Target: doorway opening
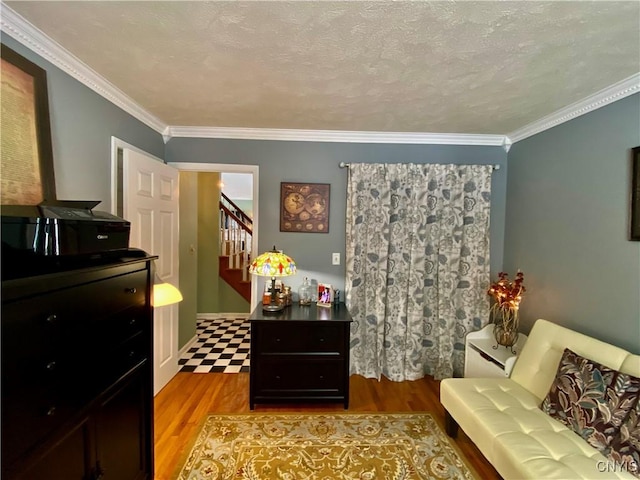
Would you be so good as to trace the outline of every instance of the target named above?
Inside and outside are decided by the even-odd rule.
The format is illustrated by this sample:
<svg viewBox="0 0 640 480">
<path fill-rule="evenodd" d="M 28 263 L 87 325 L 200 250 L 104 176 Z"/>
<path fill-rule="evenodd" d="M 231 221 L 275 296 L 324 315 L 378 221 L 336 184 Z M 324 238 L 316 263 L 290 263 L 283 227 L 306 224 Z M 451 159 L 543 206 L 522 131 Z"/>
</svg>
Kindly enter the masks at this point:
<svg viewBox="0 0 640 480">
<path fill-rule="evenodd" d="M 249 183 L 251 188 L 252 228 L 252 239 L 249 254 L 253 259 L 257 254 L 258 237 L 259 227 L 258 203 L 259 193 L 259 167 L 256 165 L 245 165 L 204 163 L 170 162 L 169 165 L 177 169 L 181 172 L 196 172 L 200 173 L 213 172 L 220 174 L 223 182 L 225 178 L 229 181 L 245 178 L 237 174 L 252 176 Z M 251 291 L 250 312 L 258 305 L 257 282 L 251 282 Z"/>
</svg>

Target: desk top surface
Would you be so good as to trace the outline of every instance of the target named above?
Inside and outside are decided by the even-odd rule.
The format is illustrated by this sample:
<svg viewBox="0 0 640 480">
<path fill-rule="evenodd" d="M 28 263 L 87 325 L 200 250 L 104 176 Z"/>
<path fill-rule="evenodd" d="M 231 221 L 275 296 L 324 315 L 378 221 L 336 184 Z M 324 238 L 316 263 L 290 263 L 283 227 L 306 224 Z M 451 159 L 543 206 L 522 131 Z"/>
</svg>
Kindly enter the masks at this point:
<svg viewBox="0 0 640 480">
<path fill-rule="evenodd" d="M 300 321 L 323 321 L 346 322 L 351 322 L 352 318 L 344 303 L 335 304 L 329 307 L 320 307 L 315 304 L 307 305 L 301 305 L 294 303 L 290 306 L 286 307 L 280 312 L 264 312 L 262 308 L 262 303 L 259 303 L 255 310 L 251 314 L 248 321 L 279 321 L 283 320 Z"/>
</svg>

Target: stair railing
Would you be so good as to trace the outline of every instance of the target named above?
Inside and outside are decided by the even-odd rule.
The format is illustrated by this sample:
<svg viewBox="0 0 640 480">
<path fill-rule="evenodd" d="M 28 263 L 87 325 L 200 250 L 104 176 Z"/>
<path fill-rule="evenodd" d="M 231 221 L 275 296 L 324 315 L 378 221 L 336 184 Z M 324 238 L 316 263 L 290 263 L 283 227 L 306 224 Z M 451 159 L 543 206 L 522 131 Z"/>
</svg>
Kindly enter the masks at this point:
<svg viewBox="0 0 640 480">
<path fill-rule="evenodd" d="M 252 218 L 250 217 L 235 203 L 225 194 L 221 192 L 220 202 L 236 215 L 247 227 L 252 228 Z"/>
<path fill-rule="evenodd" d="M 225 195 L 221 193 L 220 208 L 220 255 L 229 255 L 229 268 L 242 270 L 242 281 L 249 281 L 248 267 L 250 258 L 252 235 L 252 221 L 249 216 Z"/>
</svg>

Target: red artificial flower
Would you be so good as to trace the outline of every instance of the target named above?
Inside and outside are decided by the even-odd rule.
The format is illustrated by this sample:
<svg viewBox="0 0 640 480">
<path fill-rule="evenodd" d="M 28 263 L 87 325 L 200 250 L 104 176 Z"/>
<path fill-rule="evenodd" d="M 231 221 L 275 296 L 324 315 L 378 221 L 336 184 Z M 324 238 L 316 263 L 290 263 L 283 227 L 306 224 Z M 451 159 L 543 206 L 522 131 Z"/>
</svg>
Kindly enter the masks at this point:
<svg viewBox="0 0 640 480">
<path fill-rule="evenodd" d="M 506 272 L 500 272 L 498 275 L 498 280 L 492 283 L 487 293 L 493 297 L 497 304 L 497 308 L 504 309 L 513 309 L 517 310 L 522 299 L 522 295 L 526 290 L 523 284 L 524 277 L 523 272 L 518 271 L 516 275 L 515 280 L 511 281 Z"/>
</svg>

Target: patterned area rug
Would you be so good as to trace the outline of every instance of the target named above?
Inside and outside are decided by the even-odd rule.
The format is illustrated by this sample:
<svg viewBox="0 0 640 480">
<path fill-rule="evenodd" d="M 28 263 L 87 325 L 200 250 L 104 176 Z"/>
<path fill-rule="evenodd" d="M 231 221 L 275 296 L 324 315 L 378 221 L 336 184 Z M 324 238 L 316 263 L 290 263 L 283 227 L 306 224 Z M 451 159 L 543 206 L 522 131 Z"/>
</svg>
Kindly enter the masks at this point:
<svg viewBox="0 0 640 480">
<path fill-rule="evenodd" d="M 185 463 L 177 475 L 177 479 L 316 480 L 359 479 L 363 480 L 456 479 L 476 479 L 431 415 L 426 413 L 388 414 L 352 414 L 348 413 L 306 414 L 283 414 L 209 415 Z"/>
</svg>

